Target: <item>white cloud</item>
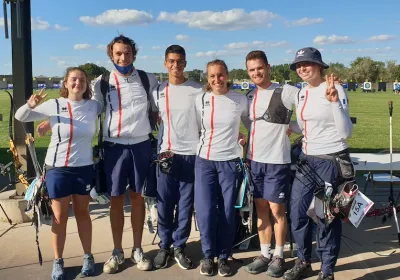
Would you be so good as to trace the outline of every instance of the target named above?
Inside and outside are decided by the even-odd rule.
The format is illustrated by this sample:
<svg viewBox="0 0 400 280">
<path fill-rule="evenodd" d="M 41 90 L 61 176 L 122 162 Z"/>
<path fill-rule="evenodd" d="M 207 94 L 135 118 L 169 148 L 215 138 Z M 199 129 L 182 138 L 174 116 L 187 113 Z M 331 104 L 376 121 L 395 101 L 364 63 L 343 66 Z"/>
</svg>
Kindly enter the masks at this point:
<svg viewBox="0 0 400 280">
<path fill-rule="evenodd" d="M 141 55 L 137 56 L 137 59 L 145 60 L 149 59 L 149 56 L 148 55 L 140 56 Z"/>
<path fill-rule="evenodd" d="M 105 50 L 106 49 L 106 45 L 100 44 L 96 46 L 96 49 Z"/>
<path fill-rule="evenodd" d="M 162 48 L 159 46 L 154 46 L 153 45 L 152 50 L 158 50 Z"/>
<path fill-rule="evenodd" d="M 189 36 L 187 35 L 179 34 L 174 37 L 179 41 L 185 41 L 189 39 Z"/>
<path fill-rule="evenodd" d="M 239 49 L 258 48 L 263 48 L 278 47 L 282 47 L 288 45 L 288 43 L 287 41 L 267 42 L 258 41 L 254 41 L 252 42 L 245 42 L 231 43 L 227 45 L 225 45 L 226 48 L 231 49 Z"/>
<path fill-rule="evenodd" d="M 51 26 L 47 21 L 41 20 L 38 16 L 35 20 L 35 18 L 31 18 L 31 29 L 34 30 L 48 30 Z"/>
<path fill-rule="evenodd" d="M 292 49 L 288 49 L 290 50 L 286 50 L 285 53 L 288 54 L 294 54 L 295 51 Z"/>
<path fill-rule="evenodd" d="M 380 48 L 367 48 L 349 49 L 344 49 L 342 48 L 333 50 L 332 52 L 335 53 L 365 53 L 369 54 L 370 53 L 384 53 L 393 50 L 393 48 L 389 46 L 388 47 Z"/>
<path fill-rule="evenodd" d="M 305 17 L 298 20 L 293 21 L 288 25 L 293 26 L 306 26 L 310 25 L 317 24 L 324 22 L 324 19 L 322 18 L 311 18 Z"/>
<path fill-rule="evenodd" d="M 373 36 L 368 39 L 370 41 L 387 41 L 396 39 L 398 37 L 395 35 L 380 35 L 376 36 Z"/>
<path fill-rule="evenodd" d="M 87 49 L 91 48 L 91 45 L 89 44 L 75 44 L 73 48 L 75 49 L 73 50 L 80 50 Z"/>
<path fill-rule="evenodd" d="M 354 41 L 348 36 L 344 36 L 332 35 L 328 37 L 329 36 L 322 35 L 324 36 L 316 36 L 313 41 L 313 43 L 320 45 L 337 44 L 347 44 L 354 43 Z"/>
<path fill-rule="evenodd" d="M 69 27 L 65 27 L 58 24 L 55 24 L 54 27 L 55 29 L 61 31 L 66 31 L 71 29 Z"/>
<path fill-rule="evenodd" d="M 191 12 L 184 10 L 178 11 L 177 13 L 161 12 L 159 15 L 157 20 L 171 22 L 179 24 L 186 24 L 191 28 L 197 28 L 205 30 L 234 30 L 258 27 L 271 27 L 270 21 L 278 17 L 279 16 L 269 11 L 263 10 L 253 11 L 248 13 L 241 9 L 233 9 L 220 12 L 207 11 Z"/>
<path fill-rule="evenodd" d="M 112 10 L 108 10 L 101 14 L 94 17 L 88 16 L 81 16 L 80 21 L 88 25 L 94 26 L 113 25 L 141 25 L 150 23 L 154 21 L 153 16 L 147 12 L 143 11 L 124 9 L 114 9 Z"/>
<path fill-rule="evenodd" d="M 55 62 L 58 67 L 65 69 L 66 67 L 73 66 L 77 66 L 78 64 L 76 61 L 76 57 L 69 57 L 65 56 L 65 57 L 56 56 L 53 56 L 49 57 L 50 60 Z"/>
<path fill-rule="evenodd" d="M 210 57 L 223 56 L 227 54 L 227 51 L 209 51 L 205 52 L 198 52 L 194 55 L 197 57 Z"/>
</svg>

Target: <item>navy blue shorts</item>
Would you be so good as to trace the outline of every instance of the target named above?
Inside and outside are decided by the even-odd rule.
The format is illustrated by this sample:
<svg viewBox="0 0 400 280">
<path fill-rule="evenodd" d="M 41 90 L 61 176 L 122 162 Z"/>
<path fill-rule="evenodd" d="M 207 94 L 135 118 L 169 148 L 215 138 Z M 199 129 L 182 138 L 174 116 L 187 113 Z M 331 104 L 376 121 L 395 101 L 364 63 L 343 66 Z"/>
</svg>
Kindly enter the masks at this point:
<svg viewBox="0 0 400 280">
<path fill-rule="evenodd" d="M 125 194 L 127 185 L 129 184 L 131 190 L 137 193 L 141 193 L 144 184 L 149 172 L 152 159 L 152 149 L 150 140 L 148 140 L 143 142 L 131 145 L 125 145 L 105 142 L 104 153 L 104 168 L 106 177 L 108 192 L 111 196 L 119 196 Z"/>
<path fill-rule="evenodd" d="M 89 195 L 92 186 L 94 172 L 93 165 L 77 167 L 51 167 L 46 171 L 46 175 L 45 180 L 49 195 L 51 199 L 66 197 L 74 194 L 79 195 Z"/>
<path fill-rule="evenodd" d="M 262 163 L 254 161 L 251 161 L 251 173 L 254 186 L 254 198 L 262 198 L 268 201 L 275 203 L 285 203 L 288 195 L 289 186 L 291 173 L 290 172 L 290 164 L 276 164 Z"/>
</svg>

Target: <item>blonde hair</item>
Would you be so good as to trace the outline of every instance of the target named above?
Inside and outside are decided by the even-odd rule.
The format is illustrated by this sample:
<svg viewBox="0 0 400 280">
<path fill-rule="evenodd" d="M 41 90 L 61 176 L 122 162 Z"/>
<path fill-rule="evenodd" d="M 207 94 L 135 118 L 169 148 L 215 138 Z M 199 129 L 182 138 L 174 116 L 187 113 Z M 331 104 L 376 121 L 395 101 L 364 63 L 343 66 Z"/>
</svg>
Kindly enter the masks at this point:
<svg viewBox="0 0 400 280">
<path fill-rule="evenodd" d="M 225 70 L 228 76 L 229 74 L 228 68 L 226 64 L 223 60 L 217 59 L 212 61 L 211 61 L 207 63 L 207 71 L 210 65 L 211 66 L 217 65 L 222 66 Z M 205 89 L 206 92 L 211 92 L 212 90 L 211 85 L 207 82 Z M 231 85 L 232 84 L 228 82 L 227 84 L 227 88 L 230 89 Z"/>
</svg>

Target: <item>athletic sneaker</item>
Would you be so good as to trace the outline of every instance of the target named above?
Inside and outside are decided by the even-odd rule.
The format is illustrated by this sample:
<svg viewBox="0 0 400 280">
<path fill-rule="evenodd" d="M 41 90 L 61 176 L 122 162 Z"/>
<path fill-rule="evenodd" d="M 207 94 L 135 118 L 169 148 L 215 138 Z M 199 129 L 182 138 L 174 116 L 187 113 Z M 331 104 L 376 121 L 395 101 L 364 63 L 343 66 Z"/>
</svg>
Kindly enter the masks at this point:
<svg viewBox="0 0 400 280">
<path fill-rule="evenodd" d="M 84 262 L 81 271 L 81 277 L 85 277 L 94 275 L 95 269 L 95 263 L 94 258 L 92 254 L 85 254 L 84 257 Z"/>
<path fill-rule="evenodd" d="M 64 263 L 63 258 L 58 258 L 53 261 L 53 267 L 52 276 L 52 280 L 63 280 L 64 278 Z"/>
<path fill-rule="evenodd" d="M 271 258 L 267 258 L 262 255 L 259 256 L 253 259 L 253 262 L 244 267 L 245 271 L 246 271 L 251 274 L 257 274 L 267 271 L 269 263 L 271 262 Z"/>
<path fill-rule="evenodd" d="M 175 260 L 182 269 L 186 270 L 192 268 L 193 264 L 191 259 L 187 256 L 182 248 L 175 248 L 174 251 L 174 258 Z"/>
<path fill-rule="evenodd" d="M 137 248 L 134 250 L 132 250 L 131 259 L 133 263 L 137 264 L 137 268 L 140 270 L 144 271 L 148 271 L 152 269 L 152 262 L 147 258 L 143 252 L 142 248 Z"/>
<path fill-rule="evenodd" d="M 118 271 L 118 269 L 119 265 L 123 264 L 125 260 L 124 257 L 124 253 L 122 250 L 118 249 L 114 249 L 112 253 L 112 255 L 107 262 L 106 261 L 103 267 L 103 272 L 107 274 L 112 274 Z"/>
<path fill-rule="evenodd" d="M 166 249 L 160 249 L 157 254 L 153 261 L 153 264 L 155 268 L 159 269 L 167 267 L 169 258 L 170 258 L 170 251 Z"/>
<path fill-rule="evenodd" d="M 324 275 L 323 272 L 319 272 L 317 280 L 334 280 L 334 275 Z"/>
<path fill-rule="evenodd" d="M 267 271 L 267 275 L 278 278 L 278 277 L 282 277 L 284 273 L 284 263 L 285 263 L 284 259 L 278 256 L 273 256 L 273 257 L 270 263 Z"/>
<path fill-rule="evenodd" d="M 306 277 L 311 276 L 312 272 L 311 264 L 300 261 L 297 259 L 296 259 L 294 267 L 285 272 L 283 278 L 286 280 L 297 280 L 301 278 L 302 277 Z"/>
<path fill-rule="evenodd" d="M 214 272 L 214 262 L 213 260 L 208 258 L 205 258 L 201 260 L 200 270 L 200 274 L 203 275 L 208 276 L 212 276 Z"/>
<path fill-rule="evenodd" d="M 223 277 L 230 276 L 231 274 L 231 269 L 228 263 L 227 259 L 221 258 L 223 259 L 218 259 L 218 274 Z"/>
</svg>

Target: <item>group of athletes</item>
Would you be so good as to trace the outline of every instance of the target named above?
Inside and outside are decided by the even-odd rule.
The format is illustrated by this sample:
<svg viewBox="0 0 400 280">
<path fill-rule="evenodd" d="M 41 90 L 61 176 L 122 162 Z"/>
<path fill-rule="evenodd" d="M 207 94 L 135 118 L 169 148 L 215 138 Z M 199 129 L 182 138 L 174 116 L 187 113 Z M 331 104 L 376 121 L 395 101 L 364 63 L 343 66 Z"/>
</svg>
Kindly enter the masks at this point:
<svg viewBox="0 0 400 280">
<path fill-rule="evenodd" d="M 254 197 L 261 254 L 245 267 L 246 272 L 253 274 L 264 272 L 271 276 L 294 280 L 308 275 L 311 271 L 312 229 L 314 223 L 307 214 L 315 187 L 303 174 L 297 172 L 290 194 L 291 169 L 290 141 L 288 136 L 291 132 L 303 134 L 301 159 L 306 159 L 317 174 L 336 189 L 341 176 L 334 161 L 318 156 L 348 155 L 346 139 L 352 134 L 352 126 L 348 111 L 347 96 L 342 87 L 334 83 L 334 75 L 324 76 L 324 69 L 328 68 L 317 49 L 307 47 L 298 50 L 290 67 L 309 85 L 301 90 L 289 85 L 281 86 L 270 81 L 270 66 L 264 52 L 259 50 L 252 51 L 246 56 L 245 65 L 249 75 L 256 87 L 245 95 L 230 89 L 228 68 L 225 62 L 217 59 L 207 63 L 207 88 L 184 77 L 184 70 L 187 64 L 185 49 L 177 44 L 166 48 L 164 65 L 168 71 L 168 80 L 159 84 L 154 74 L 142 72 L 133 66 L 137 53 L 137 47 L 133 39 L 120 35 L 107 44 L 107 53 L 114 66 L 109 76 L 107 92 L 102 91 L 102 77 L 97 78 L 92 88 L 85 71 L 76 67 L 67 70 L 60 92 L 60 97 L 42 102 L 47 95 L 42 91 L 33 95 L 15 114 L 16 119 L 23 122 L 47 120 L 37 128 L 40 135 L 51 129 L 51 139 L 45 160 L 46 170 L 45 180 L 54 214 L 52 229 L 52 244 L 54 252 L 52 279 L 64 279 L 63 255 L 70 201 L 74 212 L 84 253 L 81 277 L 94 275 L 95 263 L 92 253 L 92 225 L 89 212 L 90 191 L 92 187 L 93 171 L 92 140 L 96 132 L 96 118 L 103 113 L 104 165 L 110 202 L 110 219 L 114 248 L 110 257 L 103 265 L 103 273 L 116 273 L 125 260 L 122 242 L 125 191 L 129 189 L 133 243 L 131 259 L 141 271 L 165 268 L 172 257 L 182 269 L 193 269 L 193 263 L 185 248 L 191 229 L 193 212 L 195 208 L 203 256 L 200 266 L 200 274 L 211 276 L 217 271 L 220 276 L 231 276 L 230 259 L 235 235 L 237 181 L 242 177 L 239 161 L 242 156 L 240 126 L 242 122 L 249 132 L 246 156 L 254 187 Z M 169 156 L 168 169 L 160 167 L 157 173 L 157 199 L 159 251 L 152 261 L 144 253 L 142 247 L 145 207 L 142 190 L 153 161 L 153 152 L 149 135 L 152 131 L 148 113 L 159 120 L 160 125 L 158 141 L 159 154 Z M 334 268 L 339 254 L 342 225 L 340 219 L 336 218 L 330 225 L 319 219 L 317 235 L 317 253 L 321 261 L 321 270 L 317 279 L 334 279 Z M 298 258 L 293 268 L 286 271 L 283 253 L 287 232 L 286 199 L 290 199 L 291 228 L 298 251 Z M 297 121 L 291 121 L 293 106 L 296 107 Z M 273 231 L 276 242 L 274 250 L 270 247 Z"/>
</svg>

